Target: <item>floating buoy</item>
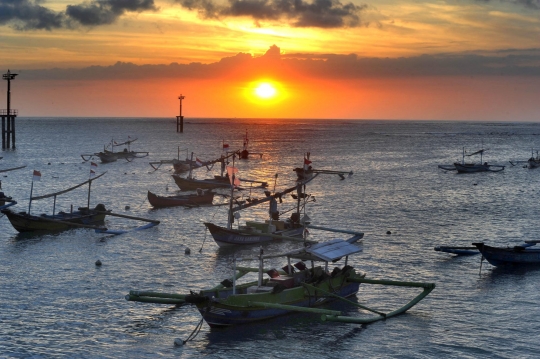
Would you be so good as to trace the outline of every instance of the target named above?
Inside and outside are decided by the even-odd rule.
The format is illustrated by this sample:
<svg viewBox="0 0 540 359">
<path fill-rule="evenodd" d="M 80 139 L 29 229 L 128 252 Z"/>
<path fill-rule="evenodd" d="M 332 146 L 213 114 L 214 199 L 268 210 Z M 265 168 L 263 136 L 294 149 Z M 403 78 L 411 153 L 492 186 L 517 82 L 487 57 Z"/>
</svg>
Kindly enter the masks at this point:
<svg viewBox="0 0 540 359">
<path fill-rule="evenodd" d="M 102 264 L 102 262 L 98 259 L 95 263 L 96 266 L 101 266 Z"/>
<path fill-rule="evenodd" d="M 185 254 L 188 255 L 191 253 L 190 249 L 188 248 L 185 249 Z"/>
<path fill-rule="evenodd" d="M 174 341 L 174 345 L 177 346 L 182 346 L 184 345 L 184 341 L 182 339 L 178 338 L 177 337 Z"/>
<path fill-rule="evenodd" d="M 475 186 L 478 184 L 476 183 L 472 184 Z"/>
<path fill-rule="evenodd" d="M 389 235 L 391 234 L 391 231 L 387 231 L 386 234 Z"/>
<path fill-rule="evenodd" d="M 129 210 L 130 208 L 129 204 L 128 206 L 127 204 L 125 207 L 125 210 Z"/>
<path fill-rule="evenodd" d="M 49 165 L 51 165 L 50 161 L 48 164 Z"/>
</svg>

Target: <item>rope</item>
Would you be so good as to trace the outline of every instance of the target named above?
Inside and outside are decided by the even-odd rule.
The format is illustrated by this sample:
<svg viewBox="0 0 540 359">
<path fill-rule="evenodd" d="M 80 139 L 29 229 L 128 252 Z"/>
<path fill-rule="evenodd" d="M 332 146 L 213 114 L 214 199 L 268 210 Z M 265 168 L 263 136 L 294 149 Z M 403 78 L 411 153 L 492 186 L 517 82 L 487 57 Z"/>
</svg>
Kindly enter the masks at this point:
<svg viewBox="0 0 540 359">
<path fill-rule="evenodd" d="M 187 339 L 183 341 L 184 346 L 188 341 L 189 341 L 194 339 L 200 331 L 201 330 L 204 319 L 205 318 L 201 318 L 200 322 L 197 325 L 193 331 L 188 337 Z"/>
</svg>

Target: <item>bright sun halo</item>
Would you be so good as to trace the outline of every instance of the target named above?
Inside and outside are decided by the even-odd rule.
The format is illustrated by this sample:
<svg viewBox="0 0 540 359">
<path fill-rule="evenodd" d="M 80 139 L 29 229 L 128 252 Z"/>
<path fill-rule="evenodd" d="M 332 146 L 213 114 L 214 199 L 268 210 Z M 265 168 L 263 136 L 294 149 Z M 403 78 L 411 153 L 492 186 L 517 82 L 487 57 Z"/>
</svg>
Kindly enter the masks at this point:
<svg viewBox="0 0 540 359">
<path fill-rule="evenodd" d="M 273 97 L 276 93 L 276 89 L 271 85 L 268 83 L 262 83 L 255 89 L 255 93 L 261 98 L 269 98 Z"/>
</svg>

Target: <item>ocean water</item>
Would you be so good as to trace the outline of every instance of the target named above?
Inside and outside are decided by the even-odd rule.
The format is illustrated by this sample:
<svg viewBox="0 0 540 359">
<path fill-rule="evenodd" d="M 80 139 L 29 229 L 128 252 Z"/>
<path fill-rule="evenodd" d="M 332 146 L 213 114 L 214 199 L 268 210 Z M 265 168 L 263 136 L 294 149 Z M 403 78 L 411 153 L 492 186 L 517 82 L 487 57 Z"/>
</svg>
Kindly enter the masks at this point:
<svg viewBox="0 0 540 359">
<path fill-rule="evenodd" d="M 539 238 L 538 215 L 540 173 L 509 162 L 528 159 L 532 149 L 540 149 L 540 123 L 528 123 L 235 119 L 187 119 L 182 134 L 176 133 L 175 119 L 17 118 L 17 150 L 3 150 L 0 169 L 26 165 L 24 169 L 1 173 L 2 190 L 19 202 L 13 209 L 27 211 L 33 170 L 40 170 L 43 178 L 33 186 L 34 195 L 51 193 L 87 180 L 91 166 L 80 155 L 100 151 L 107 142 L 137 138 L 131 150 L 150 152 L 149 157 L 98 165 L 98 173 L 108 172 L 92 184 L 91 206 L 101 203 L 116 213 L 160 220 L 160 226 L 116 236 L 99 234 L 87 229 L 41 234 L 18 234 L 5 217 L 0 219 L 0 358 L 141 358 L 145 357 L 216 358 L 378 358 L 536 358 L 540 350 L 536 334 L 540 328 L 539 268 L 494 268 L 478 256 L 460 257 L 433 251 L 435 245 L 466 246 L 478 241 L 504 246 Z M 196 337 L 180 348 L 173 341 L 190 337 L 201 319 L 195 308 L 128 302 L 123 298 L 131 289 L 183 293 L 213 286 L 230 275 L 234 250 L 219 249 L 201 222 L 226 223 L 226 206 L 154 209 L 146 201 L 147 190 L 166 195 L 178 192 L 167 165 L 154 172 L 148 163 L 192 153 L 203 161 L 220 156 L 223 141 L 239 149 L 246 129 L 250 139 L 250 151 L 264 154 L 236 163 L 242 177 L 269 181 L 271 189 L 287 189 L 295 179 L 293 168 L 301 165 L 304 153 L 310 152 L 314 168 L 351 171 L 355 174 L 342 180 L 337 175 L 321 175 L 310 183 L 307 190 L 315 199 L 305 210 L 315 225 L 365 232 L 363 251 L 349 260 L 370 278 L 432 282 L 438 286 L 432 293 L 404 315 L 367 325 L 320 322 L 319 315 L 295 314 L 260 323 L 213 331 L 204 323 Z M 357 302 L 383 311 L 399 307 L 417 295 L 418 291 L 362 285 Z M 437 165 L 461 160 L 463 146 L 468 152 L 485 147 L 484 161 L 508 166 L 500 173 L 458 174 L 437 169 Z M 56 211 L 87 205 L 87 186 L 58 197 Z M 105 222 L 109 228 L 130 230 L 143 223 L 110 216 Z M 297 247 L 296 243 L 277 241 L 264 246 L 265 253 L 280 253 Z M 266 217 L 266 205 L 243 211 L 240 221 Z M 51 199 L 32 202 L 32 214 L 51 213 L 53 204 Z M 347 238 L 339 234 L 311 230 L 311 239 Z M 251 247 L 235 250 L 240 257 L 255 257 L 259 249 Z M 196 170 L 197 178 L 210 177 L 220 171 Z M 296 205 L 290 197 L 279 207 L 283 212 Z M 247 189 L 242 196 L 264 196 L 259 189 Z M 351 315 L 361 315 L 356 308 L 338 304 Z"/>
</svg>

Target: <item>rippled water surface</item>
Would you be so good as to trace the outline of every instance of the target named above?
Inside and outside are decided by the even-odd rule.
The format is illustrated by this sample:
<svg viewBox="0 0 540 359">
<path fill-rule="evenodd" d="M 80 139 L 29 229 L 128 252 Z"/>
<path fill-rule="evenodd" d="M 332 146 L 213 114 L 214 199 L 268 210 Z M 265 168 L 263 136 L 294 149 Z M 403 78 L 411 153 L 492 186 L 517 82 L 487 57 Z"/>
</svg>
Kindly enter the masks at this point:
<svg viewBox="0 0 540 359">
<path fill-rule="evenodd" d="M 17 119 L 17 150 L 3 151 L 0 169 L 26 165 L 25 169 L 0 174 L 3 192 L 17 200 L 16 211 L 27 211 L 33 169 L 42 171 L 42 181 L 34 183 L 34 196 L 67 188 L 88 178 L 90 167 L 79 155 L 100 151 L 108 141 L 138 138 L 131 149 L 150 152 L 150 157 L 99 165 L 98 172 L 107 174 L 92 184 L 91 205 L 102 203 L 117 213 L 160 220 L 160 226 L 112 237 L 81 228 L 60 233 L 19 235 L 4 216 L 0 222 L 0 357 L 86 357 L 135 358 L 139 357 L 228 358 L 311 358 L 384 357 L 417 358 L 449 357 L 472 358 L 534 358 L 540 351 L 537 335 L 539 328 L 540 268 L 496 268 L 484 262 L 480 268 L 480 256 L 455 257 L 432 250 L 437 245 L 467 246 L 477 241 L 506 246 L 539 238 L 538 211 L 540 171 L 511 165 L 509 161 L 526 160 L 540 145 L 540 123 L 487 123 L 423 122 L 193 119 L 185 123 L 183 135 L 175 132 L 175 121 L 162 119 Z M 238 149 L 247 128 L 250 139 L 250 150 L 264 155 L 237 163 L 241 177 L 265 180 L 278 190 L 288 188 L 296 177 L 292 169 L 301 165 L 304 153 L 309 151 L 315 168 L 354 171 L 354 175 L 343 180 L 336 176 L 321 176 L 310 183 L 307 190 L 317 199 L 306 208 L 314 224 L 364 232 L 363 252 L 349 259 L 370 278 L 434 282 L 438 287 L 425 299 L 403 315 L 366 326 L 321 322 L 318 315 L 296 314 L 261 323 L 222 330 L 211 330 L 205 323 L 197 337 L 182 347 L 174 347 L 175 338 L 187 339 L 201 319 L 195 308 L 128 302 L 123 298 L 131 289 L 183 293 L 213 286 L 230 275 L 230 263 L 235 251 L 218 249 L 201 222 L 226 223 L 226 207 L 152 209 L 146 199 L 147 191 L 170 195 L 177 191 L 168 166 L 154 172 L 147 162 L 175 158 L 180 147 L 182 158 L 188 150 L 204 161 L 219 157 L 223 140 Z M 438 170 L 437 165 L 460 160 L 463 146 L 469 151 L 488 147 L 483 160 L 508 166 L 503 172 L 459 175 Z M 386 311 L 401 306 L 418 292 L 361 285 L 357 302 Z M 87 192 L 85 187 L 57 198 L 56 211 L 86 205 Z M 140 223 L 116 217 L 106 218 L 108 228 L 132 229 Z M 243 211 L 240 222 L 267 216 L 266 205 Z M 296 243 L 276 242 L 264 246 L 265 253 L 279 253 L 297 247 Z M 32 214 L 51 213 L 53 200 L 33 201 Z M 337 235 L 312 229 L 312 239 L 327 240 Z M 218 173 L 218 165 L 209 172 L 199 168 L 195 174 L 201 179 Z M 237 251 L 241 257 L 255 256 L 259 248 L 243 248 Z M 339 303 L 338 308 L 356 316 L 357 309 Z M 284 212 L 296 204 L 288 197 L 281 206 Z M 250 194 L 263 197 L 259 189 Z"/>
</svg>

